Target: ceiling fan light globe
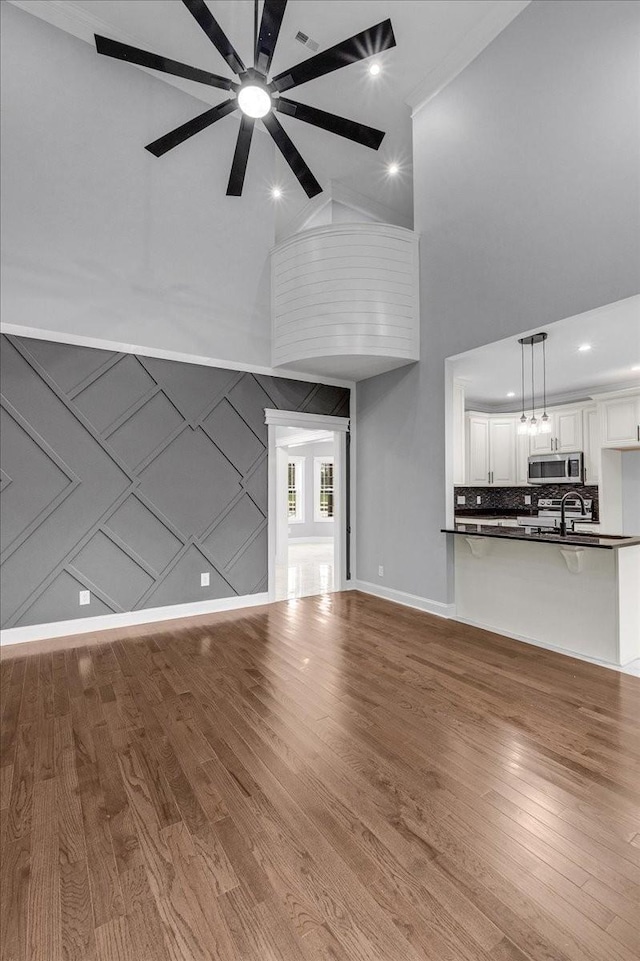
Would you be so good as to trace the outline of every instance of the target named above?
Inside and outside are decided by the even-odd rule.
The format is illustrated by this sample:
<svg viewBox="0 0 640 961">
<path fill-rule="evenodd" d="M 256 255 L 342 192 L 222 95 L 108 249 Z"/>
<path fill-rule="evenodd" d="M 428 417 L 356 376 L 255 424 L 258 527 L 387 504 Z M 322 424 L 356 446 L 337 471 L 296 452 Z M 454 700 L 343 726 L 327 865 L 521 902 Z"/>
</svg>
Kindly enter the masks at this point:
<svg viewBox="0 0 640 961">
<path fill-rule="evenodd" d="M 271 97 L 267 91 L 262 87 L 256 84 L 247 84 L 239 90 L 237 98 L 240 109 L 245 115 L 253 119 L 259 119 L 265 116 L 271 110 L 272 104 Z"/>
</svg>

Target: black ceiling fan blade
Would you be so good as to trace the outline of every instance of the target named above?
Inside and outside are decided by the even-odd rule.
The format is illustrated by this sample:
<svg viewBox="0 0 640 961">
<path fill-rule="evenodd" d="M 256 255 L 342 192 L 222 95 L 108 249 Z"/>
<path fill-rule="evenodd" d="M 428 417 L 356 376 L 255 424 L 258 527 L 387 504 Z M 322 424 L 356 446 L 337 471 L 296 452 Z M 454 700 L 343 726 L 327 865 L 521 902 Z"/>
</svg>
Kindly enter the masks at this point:
<svg viewBox="0 0 640 961">
<path fill-rule="evenodd" d="M 227 196 L 241 196 L 255 122 L 253 118 L 243 115 L 241 121 L 227 189 Z"/>
<path fill-rule="evenodd" d="M 310 199 L 323 191 L 321 187 L 297 149 L 273 113 L 271 112 L 261 119 L 280 151 L 298 179 Z"/>
<path fill-rule="evenodd" d="M 274 90 L 281 92 L 363 59 L 379 53 L 396 45 L 391 21 L 388 19 L 302 62 L 273 78 L 272 86 Z"/>
<path fill-rule="evenodd" d="M 224 59 L 235 73 L 239 74 L 245 72 L 245 66 L 235 49 L 220 26 L 211 13 L 204 0 L 183 0 L 183 2 Z"/>
<path fill-rule="evenodd" d="M 281 96 L 273 100 L 274 108 L 280 112 L 371 148 L 377 151 L 386 133 L 377 129 L 307 105 L 306 105 Z"/>
<path fill-rule="evenodd" d="M 234 97 L 204 112 L 155 141 L 144 147 L 158 158 L 176 146 L 182 143 L 194 135 L 235 110 L 237 106 L 237 101 Z"/>
<path fill-rule="evenodd" d="M 255 67 L 266 76 L 269 71 L 282 22 L 287 4 L 287 0 L 264 0 L 262 16 L 255 54 Z"/>
<path fill-rule="evenodd" d="M 232 90 L 238 86 L 234 81 L 223 77 L 144 50 L 94 34 L 97 52 L 103 55 L 174 75 L 222 89 Z"/>
</svg>

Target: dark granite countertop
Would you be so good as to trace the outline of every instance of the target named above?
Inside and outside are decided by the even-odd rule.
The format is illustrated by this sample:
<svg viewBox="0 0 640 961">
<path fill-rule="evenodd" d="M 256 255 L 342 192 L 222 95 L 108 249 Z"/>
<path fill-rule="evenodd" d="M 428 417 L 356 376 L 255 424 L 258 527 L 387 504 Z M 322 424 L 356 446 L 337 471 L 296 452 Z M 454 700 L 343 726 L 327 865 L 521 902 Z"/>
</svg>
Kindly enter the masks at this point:
<svg viewBox="0 0 640 961">
<path fill-rule="evenodd" d="M 452 528 L 441 529 L 443 533 L 489 537 L 569 546 L 609 549 L 616 549 L 629 546 L 640 545 L 640 536 L 628 537 L 621 535 L 612 535 L 581 533 L 575 533 L 562 537 L 555 531 L 541 533 L 525 527 L 500 527 L 469 523 L 458 523 Z"/>
</svg>

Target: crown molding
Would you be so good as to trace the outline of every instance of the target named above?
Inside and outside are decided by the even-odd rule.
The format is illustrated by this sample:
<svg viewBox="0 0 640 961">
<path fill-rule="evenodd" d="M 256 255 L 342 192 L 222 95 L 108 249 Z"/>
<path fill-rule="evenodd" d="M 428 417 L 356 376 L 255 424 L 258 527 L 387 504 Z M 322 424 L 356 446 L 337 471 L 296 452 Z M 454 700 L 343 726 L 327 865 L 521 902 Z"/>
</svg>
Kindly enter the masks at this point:
<svg viewBox="0 0 640 961">
<path fill-rule="evenodd" d="M 94 34 L 105 35 L 124 43 L 144 49 L 148 47 L 147 43 L 139 37 L 122 29 L 67 0 L 7 0 L 14 6 L 94 46 Z M 128 64 L 130 66 L 179 89 L 194 99 L 209 106 L 213 106 L 220 102 L 219 93 L 202 85 L 140 66 L 136 64 Z"/>
<path fill-rule="evenodd" d="M 590 387 L 552 394 L 547 396 L 547 409 L 579 403 L 584 403 L 591 400 L 595 401 L 633 395 L 640 391 L 640 380 L 627 380 L 616 383 L 605 384 L 595 387 Z M 514 409 L 513 401 L 506 403 L 493 403 L 467 398 L 466 412 L 471 410 L 483 413 L 521 413 L 521 408 L 520 404 Z M 527 408 L 530 408 L 530 400 L 527 400 Z M 537 404 L 537 409 L 542 405 Z"/>
<path fill-rule="evenodd" d="M 524 9 L 531 0 L 496 0 L 492 8 L 482 20 L 462 38 L 452 51 L 431 70 L 420 84 L 406 97 L 406 101 L 411 108 L 413 117 L 434 97 L 460 74 Z"/>
</svg>

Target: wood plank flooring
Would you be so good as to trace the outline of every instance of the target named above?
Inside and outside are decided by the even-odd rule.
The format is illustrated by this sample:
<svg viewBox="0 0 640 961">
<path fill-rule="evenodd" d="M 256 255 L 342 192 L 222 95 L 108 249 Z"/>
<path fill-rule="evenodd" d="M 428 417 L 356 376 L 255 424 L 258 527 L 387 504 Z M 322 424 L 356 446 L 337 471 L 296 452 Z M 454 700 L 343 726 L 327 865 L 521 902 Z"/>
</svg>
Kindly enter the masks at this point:
<svg viewBox="0 0 640 961">
<path fill-rule="evenodd" d="M 471 961 L 636 961 L 640 955 L 640 680 L 353 592 L 316 597 L 193 620 L 86 637 L 81 646 L 14 657 L 2 662 L 1 846 L 2 961 Z"/>
</svg>

